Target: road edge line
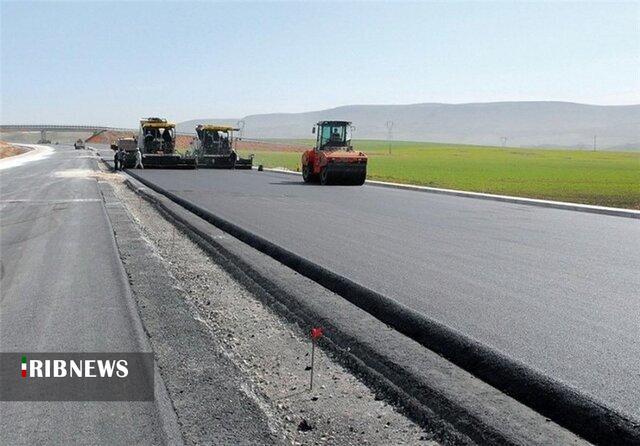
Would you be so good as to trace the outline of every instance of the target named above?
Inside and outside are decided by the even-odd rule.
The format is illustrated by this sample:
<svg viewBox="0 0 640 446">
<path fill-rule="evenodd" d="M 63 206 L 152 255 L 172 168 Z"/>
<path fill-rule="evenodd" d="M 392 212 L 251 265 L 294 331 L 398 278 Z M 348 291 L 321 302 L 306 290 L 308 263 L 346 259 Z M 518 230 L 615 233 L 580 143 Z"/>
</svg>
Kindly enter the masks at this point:
<svg viewBox="0 0 640 446">
<path fill-rule="evenodd" d="M 576 203 L 520 197 L 468 191 L 398 183 L 380 181 L 378 180 L 366 180 L 365 184 L 376 187 L 380 187 L 446 195 L 518 204 L 541 207 L 613 216 L 640 219 L 640 210 L 617 208 Z M 284 169 L 270 168 L 263 168 L 264 171 L 300 176 L 301 173 Z"/>
</svg>

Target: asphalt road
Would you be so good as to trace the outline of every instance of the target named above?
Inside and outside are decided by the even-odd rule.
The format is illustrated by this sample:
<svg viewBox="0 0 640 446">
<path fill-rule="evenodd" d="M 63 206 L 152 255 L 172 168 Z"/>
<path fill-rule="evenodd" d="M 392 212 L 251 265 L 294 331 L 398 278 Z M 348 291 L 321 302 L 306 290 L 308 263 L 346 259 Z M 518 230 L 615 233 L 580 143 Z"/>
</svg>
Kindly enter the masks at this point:
<svg viewBox="0 0 640 446">
<path fill-rule="evenodd" d="M 393 298 L 529 366 L 586 393 L 608 407 L 640 422 L 640 224 L 634 219 L 369 186 L 362 187 L 305 185 L 299 177 L 269 172 L 243 171 L 215 171 L 202 169 L 195 171 L 140 170 L 136 173 L 238 225 L 365 286 Z"/>
<path fill-rule="evenodd" d="M 94 178 L 89 177 L 97 168 L 96 156 L 88 151 L 75 151 L 69 146 L 57 146 L 47 154 L 22 158 L 5 169 L 0 161 L 0 240 L 1 262 L 0 299 L 0 352 L 129 352 L 150 351 L 143 341 L 144 337 L 130 294 L 101 196 Z M 159 409 L 154 402 L 0 402 L 0 444 L 33 444 L 48 443 L 121 444 L 160 443 L 165 441 Z"/>
</svg>

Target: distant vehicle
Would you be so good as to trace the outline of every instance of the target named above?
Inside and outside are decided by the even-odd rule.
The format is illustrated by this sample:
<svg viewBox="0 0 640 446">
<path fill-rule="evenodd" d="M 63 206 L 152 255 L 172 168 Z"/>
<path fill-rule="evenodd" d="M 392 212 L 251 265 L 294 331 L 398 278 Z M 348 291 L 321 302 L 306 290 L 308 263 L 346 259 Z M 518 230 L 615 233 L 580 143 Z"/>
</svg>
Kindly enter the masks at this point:
<svg viewBox="0 0 640 446">
<path fill-rule="evenodd" d="M 322 185 L 335 184 L 342 184 L 361 185 L 365 183 L 368 158 L 365 153 L 354 151 L 351 142 L 351 133 L 353 129 L 350 121 L 319 121 L 311 132 L 317 134 L 315 147 L 304 152 L 302 156 L 302 171 L 304 181 L 308 183 L 319 181 Z"/>
<path fill-rule="evenodd" d="M 198 167 L 230 169 L 252 169 L 253 154 L 248 158 L 240 158 L 235 149 L 235 140 L 233 132 L 239 130 L 229 126 L 211 125 L 198 125 L 196 128 L 197 137 L 194 141 L 193 151 L 198 160 Z"/>
<path fill-rule="evenodd" d="M 151 117 L 152 118 L 141 119 L 139 133 L 137 140 L 137 147 L 141 150 L 142 156 L 142 162 L 145 168 L 182 168 L 193 169 L 197 167 L 197 159 L 193 157 L 185 157 L 176 152 L 175 147 L 176 136 L 175 133 L 175 124 L 167 122 L 166 119 Z"/>
<path fill-rule="evenodd" d="M 82 139 L 78 139 L 74 144 L 75 151 L 76 150 L 85 149 L 85 144 L 83 140 Z M 57 145 L 57 142 L 56 143 Z"/>
</svg>

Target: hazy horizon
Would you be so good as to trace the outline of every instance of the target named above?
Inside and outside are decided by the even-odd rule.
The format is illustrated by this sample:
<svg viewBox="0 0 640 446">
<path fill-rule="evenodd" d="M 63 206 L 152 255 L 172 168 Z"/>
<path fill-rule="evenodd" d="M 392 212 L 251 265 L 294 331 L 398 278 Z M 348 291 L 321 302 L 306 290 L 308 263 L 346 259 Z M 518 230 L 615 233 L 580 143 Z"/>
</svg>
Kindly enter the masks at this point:
<svg viewBox="0 0 640 446">
<path fill-rule="evenodd" d="M 635 149 L 640 148 L 640 105 L 604 106 L 545 101 L 525 102 L 520 101 L 458 104 L 427 103 L 403 105 L 353 105 L 300 113 L 279 113 L 250 115 L 242 118 L 245 123 L 243 135 L 250 138 L 309 138 L 312 125 L 321 120 L 344 120 L 353 122 L 357 130 L 353 135 L 358 139 L 389 139 L 413 141 L 474 144 L 498 146 L 502 144 L 521 147 L 551 146 L 572 147 L 587 147 L 593 145 L 595 136 L 600 148 Z M 231 120 L 209 118 L 179 122 L 176 128 L 180 131 L 193 133 L 196 125 L 204 122 L 234 124 Z M 388 121 L 393 123 L 390 136 L 387 126 Z"/>
<path fill-rule="evenodd" d="M 638 103 L 620 104 L 600 104 L 573 102 L 569 101 L 539 100 L 523 101 L 498 101 L 476 102 L 463 102 L 459 103 L 445 102 L 425 102 L 407 103 L 401 104 L 397 103 L 389 104 L 378 103 L 362 104 L 342 104 L 321 109 L 315 109 L 285 112 L 274 110 L 270 112 L 260 113 L 253 113 L 230 117 L 208 116 L 188 117 L 185 119 L 175 119 L 170 116 L 159 116 L 167 119 L 171 122 L 178 124 L 188 122 L 202 120 L 212 120 L 229 122 L 234 121 L 234 122 L 248 117 L 270 115 L 296 115 L 323 112 L 324 111 L 350 107 L 397 107 L 427 105 L 460 106 L 468 105 L 497 104 L 505 104 L 512 103 L 516 104 L 535 103 L 547 103 L 570 104 L 585 106 L 602 107 L 636 107 L 640 106 L 640 100 Z M 91 125 L 118 128 L 136 129 L 140 119 L 152 116 L 154 115 L 141 115 L 128 125 L 119 126 L 107 124 L 103 122 L 87 122 L 83 121 L 62 123 L 60 122 L 34 122 L 22 121 L 18 122 L 0 121 L 0 125 L 28 124 L 67 125 Z"/>
</svg>

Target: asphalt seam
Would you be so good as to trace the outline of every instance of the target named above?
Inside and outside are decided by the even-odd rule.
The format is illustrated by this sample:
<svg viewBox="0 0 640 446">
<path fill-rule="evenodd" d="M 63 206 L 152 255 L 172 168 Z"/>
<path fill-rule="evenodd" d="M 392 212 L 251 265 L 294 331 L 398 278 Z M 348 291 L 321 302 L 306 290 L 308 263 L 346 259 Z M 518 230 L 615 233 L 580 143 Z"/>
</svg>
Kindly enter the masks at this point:
<svg viewBox="0 0 640 446">
<path fill-rule="evenodd" d="M 252 249 L 231 236 L 216 234 L 220 230 L 214 227 L 204 229 L 193 225 L 192 219 L 200 219 L 166 198 L 144 187 L 131 178 L 126 180 L 125 184 L 157 210 L 164 219 L 174 226 L 200 248 L 214 261 L 264 305 L 285 321 L 296 324 L 301 336 L 307 336 L 308 328 L 319 324 L 327 330 L 318 342 L 319 347 L 332 353 L 329 357 L 337 361 L 376 393 L 382 392 L 387 400 L 400 412 L 438 437 L 444 444 L 474 444 L 470 440 L 424 405 L 403 388 L 397 386 L 375 368 L 372 368 L 353 351 L 358 348 L 351 338 L 336 337 L 337 331 L 325 318 L 312 316 L 307 312 L 305 298 L 293 297 L 290 292 L 278 287 L 272 279 L 264 276 L 257 269 L 252 267 L 242 255 L 229 249 L 229 243 Z M 494 444 L 513 444 L 507 441 L 500 441 L 503 437 L 492 430 L 490 426 L 482 425 L 482 438 Z M 201 220 L 204 225 L 212 226 L 208 222 Z"/>
<path fill-rule="evenodd" d="M 169 221 L 176 226 L 206 252 L 233 277 L 278 314 L 301 327 L 318 323 L 318 319 L 309 316 L 304 301 L 281 289 L 274 283 L 252 267 L 248 263 L 219 242 L 229 238 L 206 233 L 181 216 L 146 189 L 133 183 L 135 179 L 125 181 L 127 186 L 150 203 Z M 421 385 L 409 375 L 404 375 L 404 386 L 398 385 L 379 370 L 383 367 L 371 367 L 371 360 L 376 352 L 366 352 L 367 361 L 356 354 L 355 341 L 347 335 L 341 336 L 336 327 L 328 325 L 330 321 L 324 320 L 325 329 L 330 327 L 331 336 L 327 332 L 318 345 L 333 352 L 343 365 L 362 379 L 376 391 L 382 391 L 387 397 L 401 408 L 410 418 L 437 433 L 440 439 L 448 444 L 471 444 L 468 438 L 455 433 L 457 429 L 446 420 L 435 414 L 432 409 L 411 392 Z M 467 434 L 477 428 L 477 432 L 471 432 L 471 436 L 495 444 L 517 444 L 492 426 L 480 422 L 473 428 L 462 429 Z M 435 399 L 441 400 L 444 398 L 435 390 L 429 395 L 430 403 Z M 460 415 L 463 411 L 447 408 L 451 412 Z M 385 358 L 375 358 L 382 364 Z M 350 345 L 344 349 L 339 345 Z M 241 242 L 232 238 L 237 244 Z M 468 418 L 473 418 L 465 412 Z"/>
<path fill-rule="evenodd" d="M 425 186 L 398 183 L 386 182 L 375 180 L 366 180 L 365 184 L 371 186 L 405 190 L 454 196 L 510 203 L 557 209 L 591 213 L 628 218 L 633 218 L 640 219 L 640 211 L 628 209 L 616 208 L 583 204 L 557 201 L 502 195 L 484 193 L 451 189 L 437 188 Z M 273 172 L 285 174 L 301 176 L 301 173 L 283 169 L 263 168 L 263 170 Z"/>
</svg>

